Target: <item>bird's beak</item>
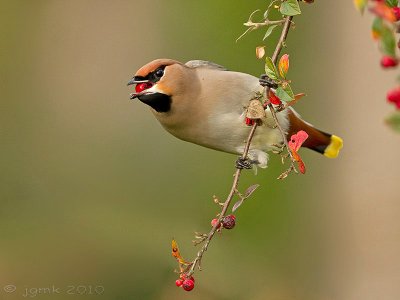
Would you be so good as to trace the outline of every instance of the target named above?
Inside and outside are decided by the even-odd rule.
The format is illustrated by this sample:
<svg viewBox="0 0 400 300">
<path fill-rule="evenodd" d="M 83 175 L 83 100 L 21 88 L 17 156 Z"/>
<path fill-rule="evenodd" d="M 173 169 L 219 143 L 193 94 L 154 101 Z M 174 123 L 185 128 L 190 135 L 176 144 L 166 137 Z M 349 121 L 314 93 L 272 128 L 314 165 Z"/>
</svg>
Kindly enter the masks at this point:
<svg viewBox="0 0 400 300">
<path fill-rule="evenodd" d="M 149 80 L 139 78 L 136 76 L 132 78 L 127 84 L 128 86 L 131 85 L 141 83 L 149 82 Z"/>
<path fill-rule="evenodd" d="M 146 79 L 142 79 L 144 78 L 142 77 L 135 76 L 126 84 L 129 85 L 127 86 L 136 84 L 149 82 L 150 81 Z M 130 99 L 134 99 L 139 97 L 139 96 L 147 93 L 144 91 L 137 93 L 131 93 L 130 95 Z"/>
</svg>

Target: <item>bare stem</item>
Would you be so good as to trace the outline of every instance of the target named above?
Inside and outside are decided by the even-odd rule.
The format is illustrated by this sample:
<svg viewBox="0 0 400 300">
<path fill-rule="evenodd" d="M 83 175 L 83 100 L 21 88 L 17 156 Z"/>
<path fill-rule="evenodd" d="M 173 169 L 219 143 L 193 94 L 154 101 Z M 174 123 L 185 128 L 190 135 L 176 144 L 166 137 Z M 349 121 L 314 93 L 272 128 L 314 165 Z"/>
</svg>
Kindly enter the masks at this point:
<svg viewBox="0 0 400 300">
<path fill-rule="evenodd" d="M 224 217 L 237 190 L 242 169 L 236 169 L 234 176 L 232 187 L 228 196 L 224 203 L 220 214 L 218 220 L 209 233 L 207 238 L 204 240 L 204 244 L 200 250 L 197 254 L 196 258 L 193 260 L 189 270 L 187 273 L 188 277 L 192 275 L 196 266 L 196 265 L 200 266 L 201 260 L 205 251 L 207 251 L 208 246 L 215 234 L 221 222 Z M 257 127 L 257 122 L 255 122 L 252 127 L 246 142 L 245 147 L 243 153 L 241 157 L 244 159 L 247 157 L 253 136 Z"/>
<path fill-rule="evenodd" d="M 290 27 L 292 23 L 293 16 L 289 16 L 285 18 L 284 28 L 283 26 L 283 28 L 278 43 L 272 56 L 272 60 L 274 64 L 276 64 L 278 59 L 278 57 L 284 45 L 284 43 L 286 39 L 289 32 Z M 291 152 L 289 149 L 287 140 L 286 133 L 282 128 L 279 122 L 274 108 L 272 104 L 269 101 L 268 106 L 269 108 L 272 116 L 276 124 L 276 125 L 282 136 L 284 144 L 286 148 L 291 159 L 291 167 L 297 174 L 297 171 L 294 165 L 294 161 L 295 161 Z M 265 95 L 268 100 L 268 96 L 270 88 L 268 86 L 265 91 Z"/>
<path fill-rule="evenodd" d="M 252 27 L 255 29 L 257 29 L 264 26 L 277 25 L 283 24 L 285 23 L 285 19 L 281 19 L 283 20 L 276 20 L 274 21 L 270 20 L 266 20 L 263 22 L 254 22 L 249 20 L 249 21 L 243 24 L 244 26 L 248 27 Z"/>
</svg>

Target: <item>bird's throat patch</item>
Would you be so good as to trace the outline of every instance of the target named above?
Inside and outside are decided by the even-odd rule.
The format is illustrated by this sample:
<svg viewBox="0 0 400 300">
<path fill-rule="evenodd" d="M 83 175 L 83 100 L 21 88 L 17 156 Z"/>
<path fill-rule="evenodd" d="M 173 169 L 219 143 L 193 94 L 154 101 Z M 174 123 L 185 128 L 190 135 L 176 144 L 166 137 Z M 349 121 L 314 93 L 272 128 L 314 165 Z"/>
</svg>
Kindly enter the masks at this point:
<svg viewBox="0 0 400 300">
<path fill-rule="evenodd" d="M 139 100 L 144 103 L 148 105 L 158 112 L 166 112 L 170 111 L 171 107 L 171 97 L 165 94 L 161 93 L 152 93 L 150 94 L 145 94 L 138 97 Z"/>
</svg>

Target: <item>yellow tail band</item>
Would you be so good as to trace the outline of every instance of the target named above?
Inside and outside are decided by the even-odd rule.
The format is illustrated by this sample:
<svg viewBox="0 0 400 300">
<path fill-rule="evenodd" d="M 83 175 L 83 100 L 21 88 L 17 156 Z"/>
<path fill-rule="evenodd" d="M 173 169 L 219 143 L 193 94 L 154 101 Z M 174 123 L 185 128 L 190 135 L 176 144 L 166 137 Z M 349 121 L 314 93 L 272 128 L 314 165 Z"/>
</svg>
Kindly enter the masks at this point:
<svg viewBox="0 0 400 300">
<path fill-rule="evenodd" d="M 325 149 L 324 154 L 326 157 L 331 158 L 336 158 L 338 155 L 340 150 L 343 146 L 343 141 L 340 137 L 333 135 L 331 137 L 331 141 L 327 148 Z"/>
</svg>

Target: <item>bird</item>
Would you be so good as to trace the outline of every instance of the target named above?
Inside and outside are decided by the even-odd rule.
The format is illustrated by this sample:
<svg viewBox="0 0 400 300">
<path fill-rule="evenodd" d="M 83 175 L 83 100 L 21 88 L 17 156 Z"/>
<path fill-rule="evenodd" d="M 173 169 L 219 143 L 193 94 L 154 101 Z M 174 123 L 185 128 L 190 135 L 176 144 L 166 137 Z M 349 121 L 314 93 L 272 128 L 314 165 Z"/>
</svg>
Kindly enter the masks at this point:
<svg viewBox="0 0 400 300">
<path fill-rule="evenodd" d="M 215 63 L 202 60 L 193 60 L 183 63 L 173 59 L 160 58 L 152 61 L 139 68 L 127 85 L 135 85 L 135 92 L 130 94 L 130 99 L 136 99 L 149 106 L 155 117 L 166 131 L 181 140 L 216 150 L 239 155 L 243 153 L 246 140 L 252 127 L 245 124 L 246 111 L 250 100 L 254 98 L 255 94 L 264 92 L 264 88 L 260 83 L 260 78 L 246 73 L 231 71 Z M 302 146 L 320 153 L 329 158 L 337 157 L 344 141 L 339 137 L 322 131 L 305 121 L 301 117 L 291 106 L 275 114 L 287 140 L 294 134 L 302 130 L 306 132 L 309 136 Z M 260 126 L 256 128 L 249 150 L 248 156 L 252 163 L 262 168 L 266 168 L 268 164 L 269 152 L 279 150 L 284 144 L 284 137 L 276 126 L 268 106 Z"/>
</svg>

